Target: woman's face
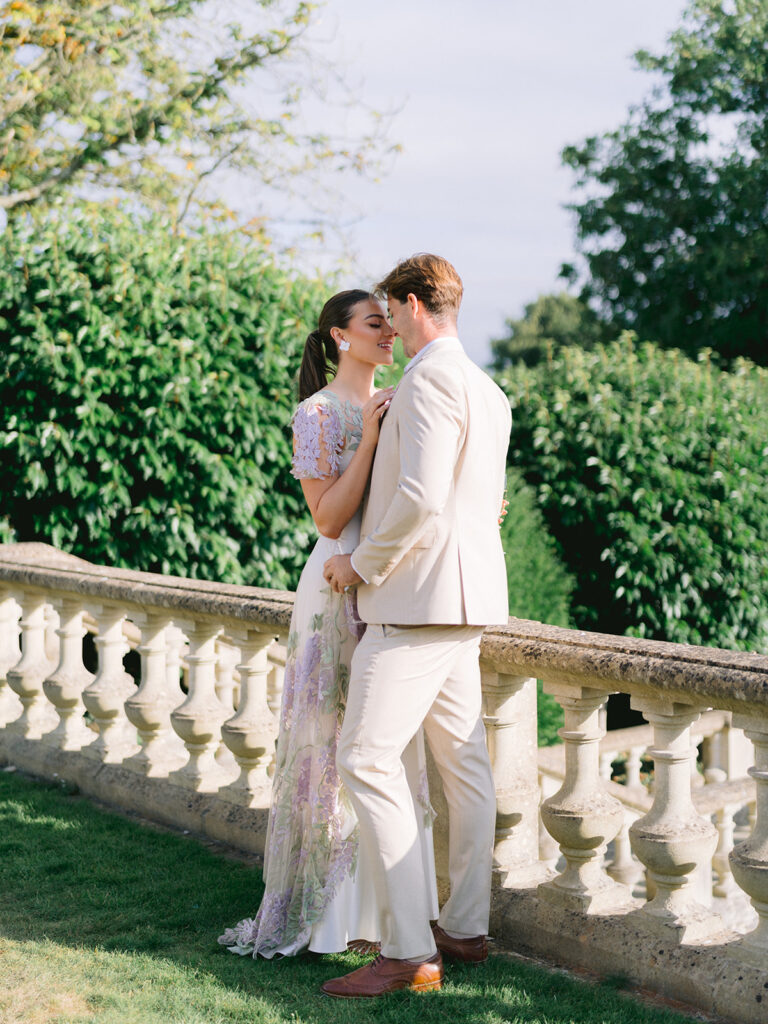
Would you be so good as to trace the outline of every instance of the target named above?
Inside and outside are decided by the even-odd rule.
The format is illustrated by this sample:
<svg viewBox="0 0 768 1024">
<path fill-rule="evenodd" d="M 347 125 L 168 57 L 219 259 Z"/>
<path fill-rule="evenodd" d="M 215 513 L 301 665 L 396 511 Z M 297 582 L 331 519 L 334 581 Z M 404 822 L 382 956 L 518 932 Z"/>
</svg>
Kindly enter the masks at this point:
<svg viewBox="0 0 768 1024">
<path fill-rule="evenodd" d="M 375 299 L 366 299 L 355 305 L 349 322 L 345 328 L 334 329 L 334 333 L 338 330 L 338 340 L 343 339 L 349 344 L 349 349 L 340 351 L 340 359 L 350 358 L 367 364 L 378 365 L 391 365 L 393 361 L 394 332 L 389 323 L 382 305 Z"/>
</svg>

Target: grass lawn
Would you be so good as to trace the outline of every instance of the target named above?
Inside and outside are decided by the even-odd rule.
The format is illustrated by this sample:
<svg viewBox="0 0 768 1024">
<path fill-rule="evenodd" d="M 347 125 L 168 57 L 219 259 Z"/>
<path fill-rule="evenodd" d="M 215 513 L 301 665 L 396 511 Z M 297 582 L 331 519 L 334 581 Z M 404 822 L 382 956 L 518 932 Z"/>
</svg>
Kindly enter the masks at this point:
<svg viewBox="0 0 768 1024">
<path fill-rule="evenodd" d="M 58 787 L 33 782 L 14 773 L 0 771 L 0 1024 L 278 1024 L 369 1024 L 473 1022 L 485 1024 L 619 1024 L 677 1024 L 691 1019 L 639 1004 L 627 994 L 496 955 L 483 967 L 448 966 L 443 991 L 423 994 L 401 993 L 371 1002 L 330 1000 L 319 993 L 320 982 L 364 963 L 355 955 L 307 956 L 272 962 L 234 956 L 215 943 L 221 928 L 255 912 L 262 889 L 259 869 L 221 856 L 188 838 L 155 830 L 101 810 Z"/>
</svg>

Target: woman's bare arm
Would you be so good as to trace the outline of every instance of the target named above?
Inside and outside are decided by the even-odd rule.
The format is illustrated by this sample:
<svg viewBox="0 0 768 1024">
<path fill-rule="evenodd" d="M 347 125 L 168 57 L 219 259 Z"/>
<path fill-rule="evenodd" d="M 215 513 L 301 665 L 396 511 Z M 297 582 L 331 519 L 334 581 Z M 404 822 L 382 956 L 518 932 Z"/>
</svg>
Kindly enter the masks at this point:
<svg viewBox="0 0 768 1024">
<path fill-rule="evenodd" d="M 380 420 L 391 399 L 392 389 L 383 389 L 375 394 L 363 408 L 363 429 L 360 444 L 343 473 L 320 479 L 301 479 L 303 492 L 314 521 L 321 534 L 332 539 L 337 538 L 348 523 L 359 509 L 370 473 L 379 433 Z"/>
</svg>

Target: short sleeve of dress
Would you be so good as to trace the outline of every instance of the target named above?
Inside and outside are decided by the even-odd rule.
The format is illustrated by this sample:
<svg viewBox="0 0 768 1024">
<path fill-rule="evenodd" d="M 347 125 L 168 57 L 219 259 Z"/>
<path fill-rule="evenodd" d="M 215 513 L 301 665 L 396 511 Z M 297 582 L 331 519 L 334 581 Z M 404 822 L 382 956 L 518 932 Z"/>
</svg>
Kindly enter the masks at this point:
<svg viewBox="0 0 768 1024">
<path fill-rule="evenodd" d="M 329 402 L 317 399 L 313 396 L 298 407 L 293 418 L 293 442 L 292 475 L 298 479 L 325 479 L 339 474 L 339 461 L 344 445 L 344 427 L 339 410 Z"/>
</svg>

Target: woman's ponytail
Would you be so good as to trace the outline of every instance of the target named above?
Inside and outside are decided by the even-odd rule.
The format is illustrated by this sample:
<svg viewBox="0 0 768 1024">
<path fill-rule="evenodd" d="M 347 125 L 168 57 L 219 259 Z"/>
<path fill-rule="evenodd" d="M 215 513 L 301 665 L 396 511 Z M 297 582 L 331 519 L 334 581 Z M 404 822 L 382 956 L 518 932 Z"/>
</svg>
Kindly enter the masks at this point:
<svg viewBox="0 0 768 1024">
<path fill-rule="evenodd" d="M 315 330 L 308 335 L 305 345 L 299 373 L 299 401 L 302 401 L 327 385 L 330 376 L 335 375 L 338 357 L 333 339 L 329 337 L 330 345 L 325 346 L 320 330 Z"/>
<path fill-rule="evenodd" d="M 311 395 L 325 387 L 335 374 L 338 367 L 339 354 L 336 344 L 330 333 L 333 327 L 344 329 L 349 323 L 357 304 L 372 297 L 369 292 L 357 288 L 338 293 L 330 298 L 323 307 L 319 319 L 318 328 L 309 334 L 305 344 L 299 375 L 299 401 L 303 401 Z"/>
</svg>

